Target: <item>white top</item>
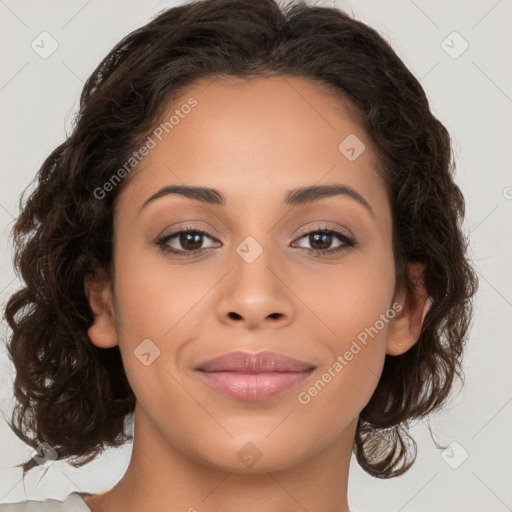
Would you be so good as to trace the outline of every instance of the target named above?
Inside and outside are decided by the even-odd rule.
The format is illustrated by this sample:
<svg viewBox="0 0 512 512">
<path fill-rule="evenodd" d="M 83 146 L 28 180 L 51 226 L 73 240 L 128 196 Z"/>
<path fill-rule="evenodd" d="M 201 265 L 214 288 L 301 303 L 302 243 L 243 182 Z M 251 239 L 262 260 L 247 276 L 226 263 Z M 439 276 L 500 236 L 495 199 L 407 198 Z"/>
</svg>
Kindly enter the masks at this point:
<svg viewBox="0 0 512 512">
<path fill-rule="evenodd" d="M 0 512 L 92 512 L 82 499 L 81 495 L 86 495 L 90 493 L 83 493 L 73 492 L 66 497 L 64 501 L 60 501 L 53 499 L 48 499 L 44 501 L 32 501 L 30 500 L 17 503 L 7 504 L 0 504 Z"/>
</svg>

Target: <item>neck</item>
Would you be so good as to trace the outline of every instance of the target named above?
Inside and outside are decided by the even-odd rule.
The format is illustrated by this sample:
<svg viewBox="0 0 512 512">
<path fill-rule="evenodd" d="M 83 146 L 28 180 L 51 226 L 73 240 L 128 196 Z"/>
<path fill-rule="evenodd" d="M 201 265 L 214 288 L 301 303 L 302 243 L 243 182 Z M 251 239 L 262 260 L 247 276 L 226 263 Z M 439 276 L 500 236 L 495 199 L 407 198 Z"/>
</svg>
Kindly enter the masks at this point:
<svg viewBox="0 0 512 512">
<path fill-rule="evenodd" d="M 108 492 L 92 496 L 84 501 L 94 511 L 110 512 L 148 510 L 155 512 L 183 511 L 196 512 L 224 512 L 228 510 L 249 510 L 253 512 L 312 511 L 348 512 L 347 491 L 349 466 L 357 419 L 351 422 L 343 432 L 330 444 L 310 458 L 284 468 L 277 469 L 272 467 L 250 472 L 235 472 L 212 466 L 199 459 L 195 460 L 181 451 L 179 446 L 173 446 L 168 439 L 164 439 L 140 408 L 136 406 L 133 448 L 128 469 L 121 480 Z"/>
</svg>

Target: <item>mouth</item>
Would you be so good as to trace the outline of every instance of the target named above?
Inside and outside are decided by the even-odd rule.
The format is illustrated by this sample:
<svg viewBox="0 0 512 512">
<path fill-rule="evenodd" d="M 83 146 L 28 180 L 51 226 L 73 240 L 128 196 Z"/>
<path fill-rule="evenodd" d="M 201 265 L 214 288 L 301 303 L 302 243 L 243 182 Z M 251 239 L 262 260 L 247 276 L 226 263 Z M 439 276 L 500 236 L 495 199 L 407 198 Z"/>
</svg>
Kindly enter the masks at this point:
<svg viewBox="0 0 512 512">
<path fill-rule="evenodd" d="M 254 401 L 267 399 L 285 392 L 298 385 L 308 378 L 316 367 L 311 363 L 299 360 L 274 352 L 251 353 L 247 352 L 232 352 L 201 363 L 196 370 L 207 384 L 221 394 L 241 400 Z"/>
</svg>

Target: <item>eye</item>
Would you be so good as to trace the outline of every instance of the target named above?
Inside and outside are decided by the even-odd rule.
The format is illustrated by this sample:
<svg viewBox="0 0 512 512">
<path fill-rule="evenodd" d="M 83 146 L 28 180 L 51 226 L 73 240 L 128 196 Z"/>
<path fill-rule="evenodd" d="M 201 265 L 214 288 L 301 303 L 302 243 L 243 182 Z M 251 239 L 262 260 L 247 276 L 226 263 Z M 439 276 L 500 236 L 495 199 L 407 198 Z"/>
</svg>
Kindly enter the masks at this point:
<svg viewBox="0 0 512 512">
<path fill-rule="evenodd" d="M 353 238 L 339 231 L 326 227 L 321 228 L 305 233 L 299 240 L 305 239 L 306 242 L 311 246 L 309 247 L 300 246 L 315 254 L 328 254 L 337 253 L 355 246 L 357 242 Z M 330 246 L 338 239 L 338 245 L 333 248 Z"/>
<path fill-rule="evenodd" d="M 188 226 L 160 238 L 154 243 L 158 246 L 165 252 L 174 254 L 180 257 L 193 257 L 216 245 L 203 246 L 205 239 L 220 243 L 207 233 L 199 229 Z M 355 247 L 357 241 L 348 235 L 336 230 L 325 227 L 304 233 L 298 240 L 305 240 L 311 247 L 305 247 L 299 244 L 299 247 L 315 255 L 324 255 L 336 253 Z M 339 244 L 332 248 L 331 246 L 337 240 Z"/>
<path fill-rule="evenodd" d="M 213 238 L 204 231 L 191 227 L 186 227 L 184 228 L 162 237 L 157 240 L 156 243 L 163 251 L 183 257 L 188 257 L 196 255 L 209 247 L 203 247 L 204 239 L 205 237 L 213 241 Z"/>
</svg>

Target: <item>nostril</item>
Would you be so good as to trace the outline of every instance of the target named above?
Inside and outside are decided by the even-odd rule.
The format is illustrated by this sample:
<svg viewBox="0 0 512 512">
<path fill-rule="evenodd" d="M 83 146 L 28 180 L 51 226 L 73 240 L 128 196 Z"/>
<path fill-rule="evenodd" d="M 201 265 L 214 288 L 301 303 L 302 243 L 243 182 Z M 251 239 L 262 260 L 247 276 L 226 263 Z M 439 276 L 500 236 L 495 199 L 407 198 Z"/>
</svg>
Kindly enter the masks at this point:
<svg viewBox="0 0 512 512">
<path fill-rule="evenodd" d="M 241 315 L 238 314 L 234 312 L 230 312 L 229 314 L 230 318 L 239 320 L 240 319 L 242 318 Z"/>
</svg>

